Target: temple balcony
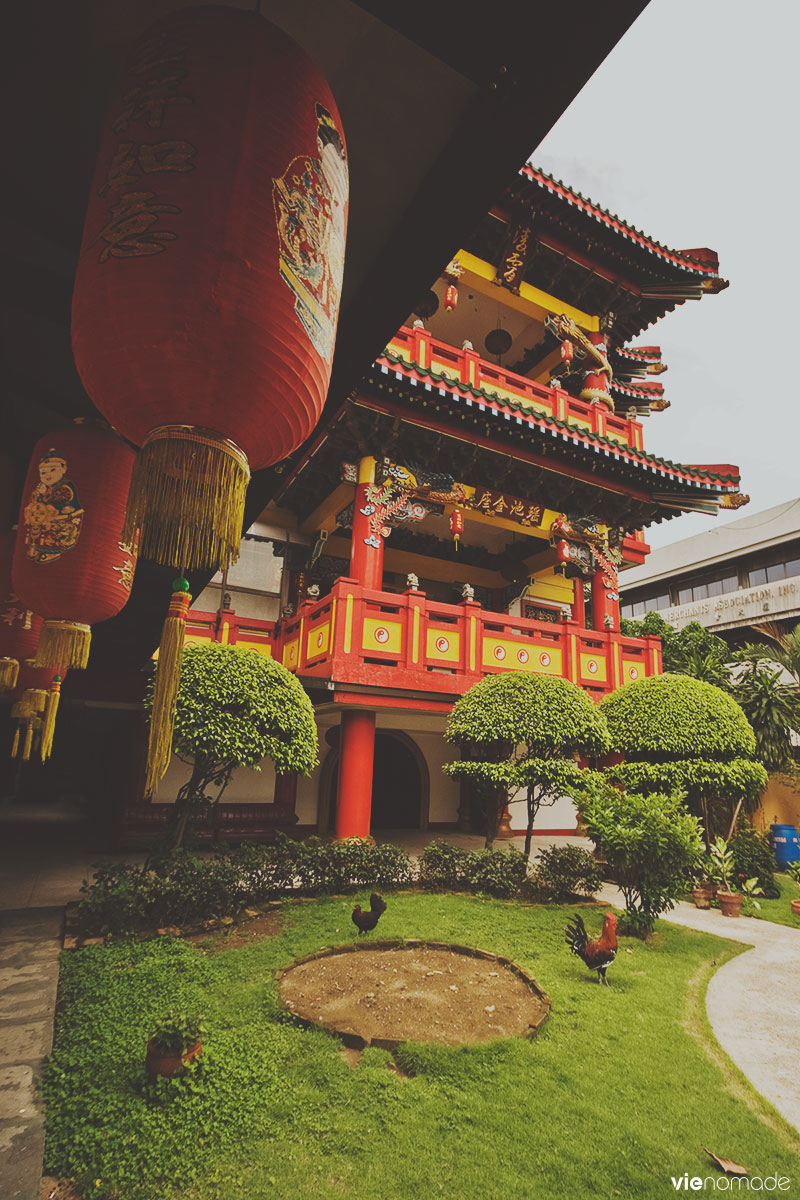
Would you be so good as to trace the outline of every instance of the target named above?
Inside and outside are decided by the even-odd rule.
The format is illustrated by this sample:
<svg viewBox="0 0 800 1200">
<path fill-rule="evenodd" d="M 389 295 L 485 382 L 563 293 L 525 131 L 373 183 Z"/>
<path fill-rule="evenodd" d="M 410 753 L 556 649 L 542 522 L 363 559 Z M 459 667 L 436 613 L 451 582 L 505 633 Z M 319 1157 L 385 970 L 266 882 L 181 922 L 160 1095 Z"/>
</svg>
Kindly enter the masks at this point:
<svg viewBox="0 0 800 1200">
<path fill-rule="evenodd" d="M 608 412 L 603 405 L 591 404 L 571 396 L 566 390 L 538 382 L 481 358 L 477 352 L 468 348 L 457 349 L 424 329 L 403 326 L 391 340 L 377 362 L 391 370 L 392 360 L 419 367 L 422 384 L 435 385 L 441 382 L 461 384 L 477 393 L 476 402 L 481 403 L 481 392 L 490 400 L 571 425 L 588 433 L 599 434 L 635 450 L 642 449 L 642 425 L 639 421 Z"/>
<path fill-rule="evenodd" d="M 326 690 L 330 699 L 358 703 L 359 692 L 373 704 L 445 710 L 476 681 L 486 675 L 511 670 L 529 670 L 570 679 L 598 700 L 626 682 L 661 673 L 661 646 L 658 638 L 631 639 L 614 630 L 596 631 L 580 628 L 575 622 L 549 623 L 486 610 L 472 600 L 456 605 L 431 602 L 423 592 L 414 590 L 399 594 L 365 589 L 351 579 L 340 578 L 326 597 L 302 603 L 299 614 L 275 624 L 237 617 L 234 612 L 211 613 L 191 612 L 187 626 L 187 642 L 220 641 L 256 649 L 275 658 L 301 679 L 309 691 Z"/>
</svg>

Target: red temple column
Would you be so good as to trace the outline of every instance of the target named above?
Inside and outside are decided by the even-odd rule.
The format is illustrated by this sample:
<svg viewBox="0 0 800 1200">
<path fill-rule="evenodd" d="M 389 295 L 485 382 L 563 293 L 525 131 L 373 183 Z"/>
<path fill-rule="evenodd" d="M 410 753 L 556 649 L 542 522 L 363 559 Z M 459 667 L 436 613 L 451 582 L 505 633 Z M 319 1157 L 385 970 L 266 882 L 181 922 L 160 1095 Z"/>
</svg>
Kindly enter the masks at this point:
<svg viewBox="0 0 800 1200">
<path fill-rule="evenodd" d="M 370 830 L 371 805 L 376 719 L 376 712 L 353 709 L 342 711 L 336 825 L 336 837 L 340 839 L 352 837 L 367 838 Z"/>
<path fill-rule="evenodd" d="M 606 582 L 602 570 L 598 570 L 592 575 L 591 586 L 592 608 L 592 626 L 594 631 L 602 631 L 619 630 L 619 607 L 618 592 L 606 586 Z"/>
<path fill-rule="evenodd" d="M 580 576 L 573 580 L 574 594 L 572 609 L 572 618 L 581 630 L 586 628 L 586 619 L 584 589 L 584 579 Z"/>
<path fill-rule="evenodd" d="M 355 494 L 353 515 L 350 568 L 350 577 L 359 583 L 362 587 L 372 590 L 381 590 L 383 566 L 383 538 L 379 531 L 371 527 L 369 510 L 373 507 L 367 497 L 367 488 L 375 483 L 375 470 L 376 462 L 374 457 L 366 457 L 360 460 L 358 471 L 358 481 Z"/>
<path fill-rule="evenodd" d="M 613 413 L 614 407 L 609 390 L 609 379 L 605 372 L 594 370 L 589 367 L 584 373 L 582 389 L 580 393 L 580 399 L 592 404 L 600 404 Z M 587 336 L 590 342 L 597 347 L 605 357 L 607 354 L 607 346 L 605 336 L 602 332 L 589 332 Z M 587 354 L 587 362 L 593 362 Z M 598 432 L 604 432 L 601 428 Z"/>
</svg>

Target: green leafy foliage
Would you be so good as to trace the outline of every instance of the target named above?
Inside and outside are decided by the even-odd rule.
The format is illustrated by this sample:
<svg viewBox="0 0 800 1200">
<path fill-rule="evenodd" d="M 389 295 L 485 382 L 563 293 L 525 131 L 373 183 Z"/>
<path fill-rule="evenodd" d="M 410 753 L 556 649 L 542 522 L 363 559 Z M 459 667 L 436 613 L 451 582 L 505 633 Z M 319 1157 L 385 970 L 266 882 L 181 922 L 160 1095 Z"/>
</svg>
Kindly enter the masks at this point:
<svg viewBox="0 0 800 1200">
<path fill-rule="evenodd" d="M 183 652 L 180 682 L 176 702 L 172 751 L 192 765 L 191 777 L 178 792 L 168 835 L 172 847 L 180 846 L 188 825 L 204 804 L 218 802 L 236 768 L 244 767 L 260 771 L 263 758 L 272 758 L 277 774 L 292 772 L 308 774 L 317 763 L 317 734 L 312 703 L 296 677 L 277 662 L 256 652 L 218 643 L 186 646 Z M 144 706 L 151 710 L 154 685 L 151 679 Z"/>
<path fill-rule="evenodd" d="M 755 738 L 743 712 L 733 699 L 714 686 L 684 675 L 665 674 L 631 682 L 604 699 L 600 706 L 607 722 L 613 749 L 624 753 L 629 761 L 657 762 L 680 759 L 704 759 L 726 761 L 735 758 L 751 758 L 755 751 Z"/>
<path fill-rule="evenodd" d="M 295 772 L 308 774 L 317 762 L 317 740 L 313 709 L 307 694 L 295 676 L 274 660 L 256 652 L 218 643 L 187 646 L 183 652 L 180 683 L 176 704 L 174 735 L 174 752 L 190 761 L 203 757 L 213 761 L 257 770 L 265 757 L 271 758 L 278 773 Z M 146 706 L 152 699 L 152 686 Z"/>
<path fill-rule="evenodd" d="M 650 928 L 656 916 L 672 907 L 687 889 L 701 848 L 700 823 L 688 810 L 680 793 L 643 795 L 622 791 L 601 780 L 582 801 L 581 813 L 588 833 L 609 865 L 626 901 L 626 912 L 641 914 L 633 919 L 640 929 Z"/>
<path fill-rule="evenodd" d="M 581 786 L 580 772 L 572 760 L 575 755 L 593 756 L 604 753 L 610 745 L 603 717 L 586 693 L 568 680 L 525 672 L 511 672 L 501 675 L 488 676 L 476 683 L 455 705 L 448 720 L 444 739 L 461 747 L 463 761 L 446 764 L 443 769 L 451 778 L 470 780 L 483 804 L 488 847 L 496 834 L 500 814 L 515 792 L 525 789 L 527 809 L 526 860 L 530 853 L 532 828 L 539 808 Z"/>
<path fill-rule="evenodd" d="M 758 885 L 766 898 L 775 898 L 780 894 L 774 877 L 775 857 L 767 837 L 759 832 L 746 822 L 739 822 L 736 832 L 729 844 L 733 858 L 734 876 L 738 880 L 756 879 Z"/>
<path fill-rule="evenodd" d="M 734 859 L 728 843 L 718 835 L 709 849 L 709 868 L 708 873 L 711 879 L 723 890 L 729 892 L 736 892 L 734 877 Z"/>
<path fill-rule="evenodd" d="M 526 672 L 510 672 L 485 677 L 470 688 L 455 704 L 448 720 L 445 740 L 455 745 L 487 747 L 501 743 L 524 744 L 526 756 L 550 757 L 554 754 L 571 757 L 575 752 L 587 755 L 601 755 L 608 747 L 608 737 L 602 717 L 585 692 L 567 680 Z"/>
<path fill-rule="evenodd" d="M 731 657 L 729 648 L 724 640 L 697 622 L 691 622 L 679 631 L 664 620 L 657 611 L 651 611 L 641 620 L 624 619 L 620 622 L 622 634 L 632 637 L 657 636 L 661 639 L 663 668 L 666 673 L 679 673 L 695 678 L 724 689 L 730 686 L 730 671 L 727 664 Z"/>
<path fill-rule="evenodd" d="M 602 873 L 594 857 L 582 847 L 568 845 L 547 847 L 541 851 L 535 863 L 534 874 L 542 891 L 558 903 L 564 903 L 576 895 L 593 896 L 598 892 L 603 882 Z"/>
<path fill-rule="evenodd" d="M 198 1042 L 205 1030 L 202 1018 L 197 1014 L 188 1014 L 181 1012 L 172 1012 L 159 1020 L 152 1031 L 151 1039 L 157 1049 L 165 1053 L 181 1054 Z"/>
<path fill-rule="evenodd" d="M 488 849 L 469 851 L 441 840 L 427 844 L 419 861 L 419 881 L 423 886 L 436 889 L 486 892 L 497 897 L 508 898 L 518 895 L 526 879 L 527 865 L 525 858 L 513 847 L 503 850 Z"/>
<path fill-rule="evenodd" d="M 280 833 L 270 845 L 247 844 L 231 850 L 220 850 L 214 858 L 202 859 L 186 851 L 176 851 L 143 868 L 124 863 L 99 865 L 90 884 L 84 883 L 78 911 L 78 926 L 83 936 L 118 935 L 171 926 L 195 925 L 209 917 L 232 916 L 244 908 L 289 892 L 309 894 L 349 891 L 369 886 L 383 888 L 407 884 L 412 878 L 411 860 L 405 850 L 389 844 L 374 846 L 359 840 L 325 844 L 315 837 L 300 843 Z"/>
<path fill-rule="evenodd" d="M 686 793 L 693 805 L 701 797 L 713 801 L 717 800 L 736 803 L 741 799 L 747 811 L 751 811 L 757 806 L 760 794 L 768 783 L 767 773 L 761 764 L 747 759 L 738 758 L 725 762 L 694 760 L 655 763 L 641 762 L 624 762 L 607 768 L 605 773 L 609 779 L 631 789 L 646 793 L 668 790 L 680 790 Z"/>
<path fill-rule="evenodd" d="M 737 678 L 734 695 L 755 731 L 756 755 L 769 771 L 781 771 L 793 762 L 790 732 L 800 730 L 800 695 L 796 684 L 781 683 L 781 668 L 771 669 L 761 662 L 750 659 Z"/>
</svg>

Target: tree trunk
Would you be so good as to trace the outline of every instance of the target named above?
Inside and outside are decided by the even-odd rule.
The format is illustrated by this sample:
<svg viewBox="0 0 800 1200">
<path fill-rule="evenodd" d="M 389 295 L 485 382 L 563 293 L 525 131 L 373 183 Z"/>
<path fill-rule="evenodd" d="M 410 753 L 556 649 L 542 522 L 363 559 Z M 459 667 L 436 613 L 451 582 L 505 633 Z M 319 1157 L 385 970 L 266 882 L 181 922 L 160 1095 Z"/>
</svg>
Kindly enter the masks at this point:
<svg viewBox="0 0 800 1200">
<path fill-rule="evenodd" d="M 532 830 L 535 819 L 537 808 L 534 804 L 533 795 L 533 788 L 529 786 L 527 790 L 526 803 L 527 801 L 527 824 L 524 851 L 525 862 L 529 862 L 532 838 Z"/>
<path fill-rule="evenodd" d="M 204 789 L 209 780 L 208 762 L 203 757 L 197 757 L 193 764 L 192 774 L 189 780 L 179 791 L 176 798 L 175 823 L 175 829 L 172 846 L 173 850 L 179 849 L 182 844 L 186 829 L 194 807 L 197 796 L 204 794 Z"/>
</svg>

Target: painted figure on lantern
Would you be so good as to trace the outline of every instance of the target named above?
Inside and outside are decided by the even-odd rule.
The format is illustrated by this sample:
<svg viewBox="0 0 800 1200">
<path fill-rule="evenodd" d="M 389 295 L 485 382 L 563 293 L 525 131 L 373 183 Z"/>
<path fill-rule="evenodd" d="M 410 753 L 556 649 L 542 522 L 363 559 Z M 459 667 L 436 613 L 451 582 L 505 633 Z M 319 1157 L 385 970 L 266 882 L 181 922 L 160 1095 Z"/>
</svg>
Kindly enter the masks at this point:
<svg viewBox="0 0 800 1200">
<path fill-rule="evenodd" d="M 272 182 L 280 244 L 280 273 L 296 297 L 295 310 L 317 352 L 329 363 L 332 358 L 344 262 L 348 173 L 343 140 L 328 109 L 318 103 L 315 108 L 318 119 L 317 142 L 319 158 L 296 158 L 290 164 L 282 178 Z"/>
<path fill-rule="evenodd" d="M 54 560 L 73 547 L 79 539 L 83 514 L 74 484 L 67 477 L 67 461 L 54 449 L 50 449 L 39 461 L 39 482 L 33 490 L 24 511 L 24 532 L 27 557 L 40 563 Z"/>
</svg>

